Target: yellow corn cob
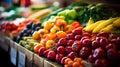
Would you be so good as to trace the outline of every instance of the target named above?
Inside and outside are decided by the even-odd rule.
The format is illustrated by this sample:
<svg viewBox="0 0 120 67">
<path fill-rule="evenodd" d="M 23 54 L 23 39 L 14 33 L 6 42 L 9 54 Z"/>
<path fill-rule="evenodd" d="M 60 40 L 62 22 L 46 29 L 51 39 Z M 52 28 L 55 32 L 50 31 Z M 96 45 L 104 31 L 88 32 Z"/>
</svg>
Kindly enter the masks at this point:
<svg viewBox="0 0 120 67">
<path fill-rule="evenodd" d="M 106 21 L 105 20 L 101 20 L 99 21 L 98 21 L 90 25 L 85 27 L 84 30 L 88 32 L 92 32 L 93 29 L 102 22 Z"/>
<path fill-rule="evenodd" d="M 114 30 L 113 24 L 110 24 L 104 28 L 99 31 L 101 32 L 108 32 L 109 33 Z"/>
<path fill-rule="evenodd" d="M 90 17 L 89 21 L 87 22 L 86 26 L 88 26 L 94 23 L 94 20 Z"/>
<path fill-rule="evenodd" d="M 35 18 L 35 19 L 39 18 L 39 19 L 52 12 L 52 10 L 50 9 L 44 9 L 42 10 L 41 10 L 29 16 L 28 18 Z"/>
<path fill-rule="evenodd" d="M 91 32 L 93 33 L 97 33 L 102 29 L 113 22 L 113 21 L 117 19 L 118 18 L 111 18 L 101 23 L 97 26 L 96 25 L 96 29 L 95 27 L 93 31 Z"/>
<path fill-rule="evenodd" d="M 120 17 L 114 21 L 113 24 L 114 27 L 120 28 Z"/>
</svg>

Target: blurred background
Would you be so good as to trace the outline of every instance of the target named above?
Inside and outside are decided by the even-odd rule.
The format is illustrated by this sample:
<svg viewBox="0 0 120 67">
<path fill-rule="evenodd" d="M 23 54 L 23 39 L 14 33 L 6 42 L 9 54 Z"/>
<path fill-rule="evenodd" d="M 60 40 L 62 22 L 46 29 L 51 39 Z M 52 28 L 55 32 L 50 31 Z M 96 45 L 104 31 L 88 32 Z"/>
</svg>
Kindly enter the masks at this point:
<svg viewBox="0 0 120 67">
<path fill-rule="evenodd" d="M 118 9 L 120 8 L 120 0 L 0 0 L 0 6 L 3 6 L 7 8 L 8 7 L 13 6 L 26 7 L 31 6 L 29 5 L 40 4 L 45 4 L 50 6 L 51 5 L 55 2 L 58 2 L 60 5 L 60 7 L 65 7 L 69 5 L 74 2 L 80 2 L 81 1 L 93 3 L 94 2 L 101 2 L 106 4 L 115 9 Z M 119 11 L 120 10 L 118 10 L 118 11 Z"/>
<path fill-rule="evenodd" d="M 37 15 L 40 14 L 39 10 L 47 8 L 52 8 L 50 9 L 54 11 L 55 10 L 56 10 L 61 7 L 66 7 L 71 4 L 75 2 L 86 2 L 91 3 L 100 2 L 105 4 L 112 8 L 114 10 L 118 12 L 120 12 L 120 0 L 0 0 L 0 23 L 7 20 L 7 21 L 10 20 L 8 21 L 15 20 L 11 22 L 17 22 L 16 24 L 18 24 L 18 22 L 16 21 L 20 21 L 19 22 L 25 20 L 25 19 L 27 17 L 28 18 L 32 18 L 30 17 L 37 19 L 39 19 L 43 20 L 39 17 L 42 17 Z M 6 52 L 0 48 L 0 67 L 15 67 L 10 63 L 10 59 L 8 55 L 9 55 L 8 52 Z M 21 18 L 18 17 L 25 17 L 25 18 Z M 15 18 L 20 18 L 18 19 Z M 36 15 L 38 16 L 35 16 Z M 7 65 L 9 66 L 6 66 Z"/>
</svg>

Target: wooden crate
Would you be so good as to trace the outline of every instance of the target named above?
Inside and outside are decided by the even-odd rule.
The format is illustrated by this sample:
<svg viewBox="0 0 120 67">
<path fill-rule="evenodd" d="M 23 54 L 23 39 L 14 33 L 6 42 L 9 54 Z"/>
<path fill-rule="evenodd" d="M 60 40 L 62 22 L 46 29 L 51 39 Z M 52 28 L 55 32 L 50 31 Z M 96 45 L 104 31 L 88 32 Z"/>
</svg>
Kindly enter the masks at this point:
<svg viewBox="0 0 120 67">
<path fill-rule="evenodd" d="M 7 39 L 10 41 L 9 46 L 9 51 L 10 59 L 11 63 L 15 66 L 17 66 L 18 56 L 17 49 L 15 47 L 15 43 L 11 40 Z"/>
<path fill-rule="evenodd" d="M 44 59 L 46 58 L 41 57 L 37 54 L 34 54 L 33 65 L 33 67 L 44 67 Z"/>
<path fill-rule="evenodd" d="M 45 59 L 44 62 L 44 67 L 61 67 L 63 66 L 55 62 L 51 61 L 47 59 Z"/>
<path fill-rule="evenodd" d="M 11 42 L 8 40 L 6 40 L 6 36 L 1 32 L 0 33 L 0 47 L 6 51 L 10 50 L 9 49 L 9 48 L 8 44 Z"/>
<path fill-rule="evenodd" d="M 21 55 L 20 56 L 21 53 L 25 55 L 25 59 L 24 60 L 26 61 L 22 61 L 25 63 L 25 67 L 32 67 L 33 65 L 32 66 L 33 60 L 33 52 L 30 51 L 20 45 L 16 43 L 15 42 L 15 47 L 18 51 L 18 64 L 19 66 L 19 61 L 20 63 L 21 59 L 19 59 Z"/>
</svg>

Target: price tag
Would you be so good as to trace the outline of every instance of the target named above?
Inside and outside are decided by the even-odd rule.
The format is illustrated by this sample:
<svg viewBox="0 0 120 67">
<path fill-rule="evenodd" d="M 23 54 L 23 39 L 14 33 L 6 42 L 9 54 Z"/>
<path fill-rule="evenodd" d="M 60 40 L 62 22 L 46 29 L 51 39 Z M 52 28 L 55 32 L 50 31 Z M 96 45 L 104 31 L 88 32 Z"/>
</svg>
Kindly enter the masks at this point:
<svg viewBox="0 0 120 67">
<path fill-rule="evenodd" d="M 19 52 L 18 65 L 18 67 L 25 67 L 25 63 L 26 55 L 24 53 L 20 52 Z"/>
<path fill-rule="evenodd" d="M 16 66 L 17 53 L 16 49 L 12 47 L 11 46 L 10 55 L 10 59 L 12 63 Z"/>
</svg>

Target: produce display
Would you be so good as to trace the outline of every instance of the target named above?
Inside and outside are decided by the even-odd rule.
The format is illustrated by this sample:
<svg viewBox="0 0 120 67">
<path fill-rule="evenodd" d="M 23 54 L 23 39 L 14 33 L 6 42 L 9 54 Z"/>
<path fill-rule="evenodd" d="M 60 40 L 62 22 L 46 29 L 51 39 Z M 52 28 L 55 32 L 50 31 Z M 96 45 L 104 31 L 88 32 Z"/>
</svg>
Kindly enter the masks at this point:
<svg viewBox="0 0 120 67">
<path fill-rule="evenodd" d="M 119 67 L 120 65 L 120 61 L 119 63 L 120 57 L 120 14 L 111 9 L 105 5 L 101 3 L 95 3 L 91 4 L 82 2 L 78 2 L 64 8 L 59 8 L 59 9 L 52 12 L 52 10 L 50 9 L 44 9 L 35 13 L 28 17 L 30 19 L 27 19 L 17 25 L 15 23 L 9 22 L 2 23 L 2 25 L 0 25 L 0 31 L 6 33 L 12 33 L 12 34 L 14 38 L 13 40 L 18 43 L 22 46 L 40 56 L 46 58 L 51 61 L 59 63 L 61 66 L 66 67 L 87 67 L 84 65 L 84 61 L 88 62 L 88 63 L 92 64 L 93 67 Z M 44 19 L 40 22 L 35 19 L 39 19 L 43 18 L 44 15 Z"/>
</svg>

